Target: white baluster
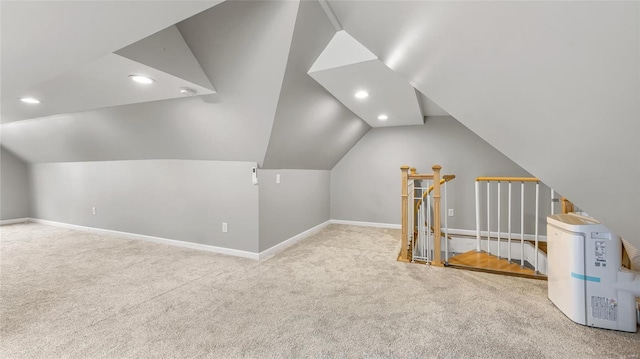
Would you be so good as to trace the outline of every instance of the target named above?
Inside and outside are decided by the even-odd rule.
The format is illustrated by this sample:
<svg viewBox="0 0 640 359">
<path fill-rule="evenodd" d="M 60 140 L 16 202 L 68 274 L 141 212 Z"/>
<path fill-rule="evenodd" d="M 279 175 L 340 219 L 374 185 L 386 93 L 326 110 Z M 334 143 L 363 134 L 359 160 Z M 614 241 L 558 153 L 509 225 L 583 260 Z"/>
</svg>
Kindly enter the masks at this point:
<svg viewBox="0 0 640 359">
<path fill-rule="evenodd" d="M 414 227 L 418 227 L 418 238 L 412 239 L 410 235 L 409 240 L 410 240 L 409 245 L 411 249 L 411 263 L 415 262 L 416 256 L 416 247 L 420 245 L 420 238 L 422 238 L 420 234 L 420 216 L 422 211 L 422 207 L 421 205 L 419 209 L 418 207 L 418 216 L 417 220 L 418 222 Z M 409 231 L 413 231 L 413 228 L 412 229 L 410 224 L 409 227 Z M 411 214 L 413 213 L 409 212 L 409 216 L 413 215 Z M 420 192 L 422 192 L 422 189 L 420 189 Z"/>
<path fill-rule="evenodd" d="M 422 206 L 424 206 L 424 202 L 418 209 L 418 236 L 417 241 L 415 241 L 410 238 L 408 239 L 412 241 L 409 243 L 411 248 L 411 263 L 415 262 L 416 258 L 416 247 L 420 246 L 420 240 L 422 239 L 422 235 L 420 233 L 420 217 L 422 214 Z M 409 230 L 413 231 L 413 228 L 409 228 Z"/>
<path fill-rule="evenodd" d="M 511 241 L 512 237 L 511 232 L 511 225 L 512 195 L 512 183 L 513 182 L 509 181 L 508 188 L 508 261 L 511 262 Z"/>
<path fill-rule="evenodd" d="M 445 211 L 444 215 L 445 221 L 445 229 L 446 231 L 444 235 L 445 251 L 445 264 L 448 264 L 449 253 L 448 248 L 448 237 L 449 233 L 448 228 L 448 204 L 447 185 L 447 181 L 445 181 L 444 184 L 444 197 Z"/>
<path fill-rule="evenodd" d="M 424 255 L 429 263 L 431 259 L 430 253 L 431 251 L 431 240 L 432 236 L 431 229 L 432 225 L 431 220 L 431 193 L 427 194 L 427 203 L 426 214 L 427 218 L 426 222 L 427 222 L 426 232 L 428 233 L 427 240 L 427 246 L 425 247 L 425 251 Z"/>
<path fill-rule="evenodd" d="M 521 241 L 521 267 L 524 268 L 524 187 L 525 183 L 521 181 Z"/>
<path fill-rule="evenodd" d="M 536 198 L 535 213 L 534 234 L 535 238 L 534 265 L 534 269 L 537 274 L 538 272 L 538 249 L 539 245 L 538 232 L 539 207 L 539 182 L 536 182 Z"/>
<path fill-rule="evenodd" d="M 501 189 L 501 183 L 499 180 L 497 185 L 498 199 L 498 203 L 497 207 L 498 215 L 497 220 L 498 218 L 498 232 L 497 237 L 498 249 L 497 254 L 498 258 L 501 258 L 501 251 L 500 247 L 501 237 L 501 194 L 500 187 Z"/>
<path fill-rule="evenodd" d="M 476 180 L 475 186 L 476 208 L 476 231 L 477 247 L 476 251 L 479 252 L 481 251 L 481 243 L 480 212 L 480 189 L 479 191 L 480 182 Z"/>
<path fill-rule="evenodd" d="M 424 218 L 425 206 L 426 204 L 422 195 L 424 192 L 424 190 L 421 190 L 422 194 L 421 193 L 421 198 L 423 198 L 423 202 L 422 203 L 419 211 L 418 226 L 419 240 L 415 249 L 413 252 L 417 256 L 421 254 L 416 251 L 418 250 L 423 251 L 425 241 L 424 222 Z"/>
<path fill-rule="evenodd" d="M 487 252 L 490 256 L 491 253 L 490 248 L 490 237 L 491 233 L 490 228 L 490 181 L 487 181 L 487 232 L 488 230 L 487 237 Z"/>
</svg>

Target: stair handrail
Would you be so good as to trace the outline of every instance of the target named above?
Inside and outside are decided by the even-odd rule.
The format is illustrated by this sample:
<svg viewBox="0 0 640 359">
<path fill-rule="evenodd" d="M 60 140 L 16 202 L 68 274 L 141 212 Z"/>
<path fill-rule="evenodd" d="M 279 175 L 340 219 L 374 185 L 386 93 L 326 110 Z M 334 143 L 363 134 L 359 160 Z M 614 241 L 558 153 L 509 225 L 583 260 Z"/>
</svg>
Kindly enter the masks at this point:
<svg viewBox="0 0 640 359">
<path fill-rule="evenodd" d="M 477 177 L 475 182 L 482 181 L 505 182 L 540 182 L 540 179 L 533 177 L 496 177 L 490 176 L 492 177 Z"/>
<path fill-rule="evenodd" d="M 425 197 L 433 191 L 434 187 L 434 185 L 432 185 L 428 187 L 427 191 L 424 192 L 421 199 L 419 199 L 415 209 L 416 214 L 417 213 Z M 440 181 L 440 185 L 442 185 L 456 178 L 456 176 L 454 175 L 443 175 L 441 180 Z"/>
</svg>

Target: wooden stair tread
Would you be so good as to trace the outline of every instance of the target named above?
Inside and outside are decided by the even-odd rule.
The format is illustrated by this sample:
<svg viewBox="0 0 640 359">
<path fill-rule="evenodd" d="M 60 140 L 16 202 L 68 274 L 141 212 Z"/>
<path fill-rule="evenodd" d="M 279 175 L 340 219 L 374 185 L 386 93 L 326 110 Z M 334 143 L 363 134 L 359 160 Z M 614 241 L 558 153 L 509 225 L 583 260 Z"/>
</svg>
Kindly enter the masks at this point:
<svg viewBox="0 0 640 359">
<path fill-rule="evenodd" d="M 526 268 L 521 268 L 519 264 L 510 263 L 505 259 L 499 258 L 493 255 L 490 255 L 485 252 L 470 251 L 450 258 L 448 262 L 449 266 L 456 268 L 479 271 L 507 275 L 546 280 L 547 276 L 540 274 L 536 274 L 534 270 Z"/>
</svg>

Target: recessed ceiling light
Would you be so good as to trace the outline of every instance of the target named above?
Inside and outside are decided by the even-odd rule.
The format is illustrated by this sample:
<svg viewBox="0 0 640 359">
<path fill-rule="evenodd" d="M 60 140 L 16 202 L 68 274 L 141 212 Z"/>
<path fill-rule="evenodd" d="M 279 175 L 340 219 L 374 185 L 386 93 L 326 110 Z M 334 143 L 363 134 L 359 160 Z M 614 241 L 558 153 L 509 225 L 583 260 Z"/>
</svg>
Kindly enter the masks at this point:
<svg viewBox="0 0 640 359">
<path fill-rule="evenodd" d="M 368 92 L 364 91 L 359 91 L 355 93 L 355 97 L 358 98 L 362 99 L 368 97 Z"/>
<path fill-rule="evenodd" d="M 383 121 L 388 119 L 388 116 L 384 114 L 382 114 L 378 116 L 378 120 L 379 120 Z"/>
<path fill-rule="evenodd" d="M 195 96 L 197 95 L 197 91 L 195 89 L 187 87 L 182 87 L 179 92 L 184 95 L 187 96 Z"/>
<path fill-rule="evenodd" d="M 41 101 L 37 99 L 29 97 L 24 97 L 19 99 L 22 100 L 20 101 L 30 104 L 37 104 L 41 103 Z"/>
<path fill-rule="evenodd" d="M 150 84 L 154 82 L 154 81 L 156 81 L 151 78 L 145 76 L 139 75 L 129 75 L 129 78 L 138 83 L 145 84 Z"/>
</svg>

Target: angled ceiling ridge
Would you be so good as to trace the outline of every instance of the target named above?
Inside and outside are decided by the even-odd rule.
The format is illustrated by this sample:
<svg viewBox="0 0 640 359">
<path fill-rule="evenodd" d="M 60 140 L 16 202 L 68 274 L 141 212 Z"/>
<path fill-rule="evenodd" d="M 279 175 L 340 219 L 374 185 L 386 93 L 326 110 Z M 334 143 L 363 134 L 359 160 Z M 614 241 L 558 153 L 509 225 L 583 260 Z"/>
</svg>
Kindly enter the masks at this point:
<svg viewBox="0 0 640 359">
<path fill-rule="evenodd" d="M 340 22 L 327 0 L 318 0 L 318 2 L 322 9 L 325 13 L 327 17 L 336 31 L 340 31 L 344 29 L 343 28 Z"/>
<path fill-rule="evenodd" d="M 154 34 L 125 47 L 115 52 L 116 54 L 169 74 L 210 90 L 216 92 L 214 87 L 176 25 L 172 25 Z"/>
<path fill-rule="evenodd" d="M 336 32 L 325 49 L 314 63 L 309 71 L 309 73 L 335 68 L 378 59 L 378 57 L 344 30 Z"/>
<path fill-rule="evenodd" d="M 452 116 L 434 101 L 424 94 L 417 89 L 415 89 L 416 94 L 419 102 L 421 111 L 423 116 L 427 117 L 448 116 Z"/>
<path fill-rule="evenodd" d="M 139 40 L 171 25 L 181 21 L 216 5 L 223 0 L 209 0 L 205 1 L 39 1 L 2 1 L 1 21 L 2 39 L 2 77 L 1 88 L 2 100 L 27 95 L 25 92 L 32 88 Z"/>
</svg>

